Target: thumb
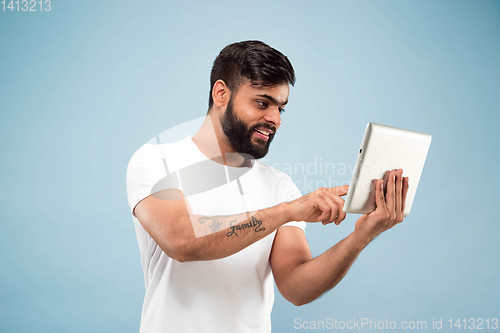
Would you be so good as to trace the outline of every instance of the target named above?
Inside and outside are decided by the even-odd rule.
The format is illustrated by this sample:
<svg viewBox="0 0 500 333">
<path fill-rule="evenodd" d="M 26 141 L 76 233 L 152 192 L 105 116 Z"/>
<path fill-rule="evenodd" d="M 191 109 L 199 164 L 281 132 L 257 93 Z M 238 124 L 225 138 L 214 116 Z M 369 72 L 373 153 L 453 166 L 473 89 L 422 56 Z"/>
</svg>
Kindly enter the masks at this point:
<svg viewBox="0 0 500 333">
<path fill-rule="evenodd" d="M 348 193 L 349 185 L 343 185 L 341 186 L 330 188 L 331 192 L 340 196 L 343 196 L 347 194 Z"/>
</svg>

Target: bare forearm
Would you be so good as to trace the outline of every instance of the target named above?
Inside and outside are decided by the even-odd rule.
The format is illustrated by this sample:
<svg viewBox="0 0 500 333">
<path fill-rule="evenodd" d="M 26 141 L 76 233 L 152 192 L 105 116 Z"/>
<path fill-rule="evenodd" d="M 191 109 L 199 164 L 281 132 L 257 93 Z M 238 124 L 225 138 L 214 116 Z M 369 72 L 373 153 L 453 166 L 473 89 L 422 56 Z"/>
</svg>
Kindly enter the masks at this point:
<svg viewBox="0 0 500 333">
<path fill-rule="evenodd" d="M 226 216 L 206 216 L 194 215 L 187 217 L 190 221 L 182 223 L 184 229 L 192 228 L 192 231 L 184 230 L 178 233 L 183 235 L 182 250 L 182 254 L 181 261 L 191 261 L 220 259 L 238 252 L 257 241 L 270 234 L 282 225 L 288 221 L 284 205 L 278 205 L 265 209 L 241 214 Z"/>
<path fill-rule="evenodd" d="M 353 232 L 348 236 L 331 248 L 319 256 L 297 266 L 292 272 L 287 282 L 288 288 L 293 295 L 291 297 L 296 305 L 300 305 L 308 303 L 318 298 L 325 292 L 336 286 L 344 277 L 360 253 L 368 243 L 359 237 Z"/>
</svg>

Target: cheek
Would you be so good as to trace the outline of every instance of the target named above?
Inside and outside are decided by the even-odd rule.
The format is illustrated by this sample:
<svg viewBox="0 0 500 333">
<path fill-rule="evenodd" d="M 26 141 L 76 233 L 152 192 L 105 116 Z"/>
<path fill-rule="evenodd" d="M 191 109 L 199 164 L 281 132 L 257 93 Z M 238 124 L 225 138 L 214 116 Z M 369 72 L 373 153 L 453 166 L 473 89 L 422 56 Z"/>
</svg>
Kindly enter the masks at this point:
<svg viewBox="0 0 500 333">
<path fill-rule="evenodd" d="M 241 104 L 237 112 L 238 116 L 245 122 L 248 123 L 252 123 L 258 120 L 260 116 L 260 110 L 255 106 L 251 104 L 253 103 L 244 103 L 246 104 Z"/>
</svg>

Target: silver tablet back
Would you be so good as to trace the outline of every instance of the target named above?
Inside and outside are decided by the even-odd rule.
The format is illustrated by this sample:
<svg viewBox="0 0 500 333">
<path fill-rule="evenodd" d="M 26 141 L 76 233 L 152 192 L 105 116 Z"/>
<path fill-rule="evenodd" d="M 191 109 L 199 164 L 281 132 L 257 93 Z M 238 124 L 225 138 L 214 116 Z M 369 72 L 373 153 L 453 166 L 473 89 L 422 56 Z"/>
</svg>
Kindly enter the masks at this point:
<svg viewBox="0 0 500 333">
<path fill-rule="evenodd" d="M 355 213 L 364 214 L 369 213 L 375 209 L 375 197 L 373 189 L 373 179 L 382 179 L 385 171 L 395 169 L 403 169 L 403 177 L 409 177 L 409 187 L 406 199 L 404 216 L 407 216 L 410 212 L 431 141 L 431 135 L 374 123 L 368 123 L 353 173 L 349 189 L 344 206 L 344 211 L 348 213 Z"/>
</svg>

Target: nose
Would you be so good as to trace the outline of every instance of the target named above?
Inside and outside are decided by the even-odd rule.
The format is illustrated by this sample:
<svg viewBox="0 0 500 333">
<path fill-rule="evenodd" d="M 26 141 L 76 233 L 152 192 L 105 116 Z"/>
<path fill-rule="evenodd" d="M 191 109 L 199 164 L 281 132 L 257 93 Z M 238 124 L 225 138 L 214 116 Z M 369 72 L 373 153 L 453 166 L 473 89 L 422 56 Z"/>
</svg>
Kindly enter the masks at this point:
<svg viewBox="0 0 500 333">
<path fill-rule="evenodd" d="M 281 123 L 281 115 L 278 107 L 277 106 L 275 107 L 268 108 L 270 109 L 269 112 L 267 112 L 264 118 L 265 121 L 273 123 L 277 130 L 279 127 Z"/>
</svg>

